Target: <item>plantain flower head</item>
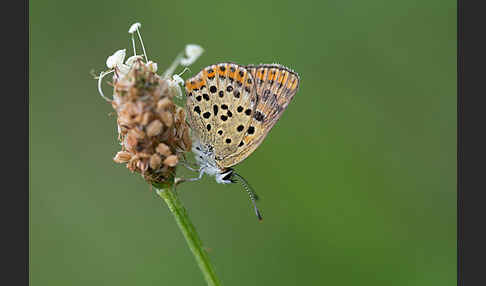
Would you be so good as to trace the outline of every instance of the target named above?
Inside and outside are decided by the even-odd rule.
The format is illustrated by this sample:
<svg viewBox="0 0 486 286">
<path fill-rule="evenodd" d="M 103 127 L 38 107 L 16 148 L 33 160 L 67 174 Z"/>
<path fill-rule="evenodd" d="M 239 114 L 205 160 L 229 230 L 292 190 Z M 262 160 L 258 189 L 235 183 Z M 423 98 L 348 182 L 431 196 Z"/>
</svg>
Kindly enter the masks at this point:
<svg viewBox="0 0 486 286">
<path fill-rule="evenodd" d="M 130 171 L 140 173 L 147 182 L 163 182 L 174 179 L 177 165 L 183 158 L 185 153 L 190 151 L 192 144 L 186 119 L 185 109 L 174 103 L 174 97 L 182 97 L 181 85 L 184 81 L 180 74 L 172 74 L 179 64 L 185 66 L 192 64 L 203 52 L 202 47 L 195 45 L 187 45 L 185 51 L 186 57 L 177 56 L 175 61 L 161 76 L 157 74 L 158 64 L 148 59 L 140 33 L 141 23 L 135 23 L 129 28 L 129 32 L 132 36 L 133 51 L 134 55 L 130 57 L 125 61 L 127 49 L 119 49 L 106 59 L 106 65 L 109 70 L 102 72 L 98 78 L 98 89 L 102 97 L 109 101 L 116 112 L 117 118 L 118 139 L 122 149 L 116 153 L 113 159 L 115 162 L 125 164 Z M 104 95 L 102 89 L 102 79 L 107 75 L 112 73 L 113 95 L 111 99 Z M 143 55 L 137 55 L 134 36 L 137 32 L 143 51 Z"/>
</svg>

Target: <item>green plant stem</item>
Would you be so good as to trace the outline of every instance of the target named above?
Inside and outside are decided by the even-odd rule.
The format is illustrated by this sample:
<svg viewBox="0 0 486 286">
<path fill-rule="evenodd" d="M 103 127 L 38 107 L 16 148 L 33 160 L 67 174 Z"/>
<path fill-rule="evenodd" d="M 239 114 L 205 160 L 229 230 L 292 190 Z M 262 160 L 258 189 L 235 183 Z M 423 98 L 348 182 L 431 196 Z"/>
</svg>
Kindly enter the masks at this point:
<svg viewBox="0 0 486 286">
<path fill-rule="evenodd" d="M 203 248 L 202 243 L 186 211 L 174 190 L 169 184 L 165 186 L 154 186 L 157 194 L 164 200 L 175 219 L 180 229 L 183 234 L 188 245 L 195 258 L 202 273 L 208 285 L 213 286 L 220 286 L 221 284 L 216 275 L 213 267 L 206 252 Z"/>
</svg>

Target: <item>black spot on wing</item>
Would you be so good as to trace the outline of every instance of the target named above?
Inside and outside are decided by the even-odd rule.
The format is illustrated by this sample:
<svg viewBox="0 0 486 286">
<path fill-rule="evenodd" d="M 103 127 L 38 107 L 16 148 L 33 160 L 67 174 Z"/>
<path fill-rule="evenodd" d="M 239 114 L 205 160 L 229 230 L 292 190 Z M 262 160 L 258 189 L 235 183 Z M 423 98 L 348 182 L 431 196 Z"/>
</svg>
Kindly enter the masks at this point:
<svg viewBox="0 0 486 286">
<path fill-rule="evenodd" d="M 262 122 L 263 121 L 265 116 L 264 115 L 264 114 L 259 111 L 255 111 L 257 112 L 254 115 L 255 120 L 256 120 L 260 122 Z"/>
</svg>

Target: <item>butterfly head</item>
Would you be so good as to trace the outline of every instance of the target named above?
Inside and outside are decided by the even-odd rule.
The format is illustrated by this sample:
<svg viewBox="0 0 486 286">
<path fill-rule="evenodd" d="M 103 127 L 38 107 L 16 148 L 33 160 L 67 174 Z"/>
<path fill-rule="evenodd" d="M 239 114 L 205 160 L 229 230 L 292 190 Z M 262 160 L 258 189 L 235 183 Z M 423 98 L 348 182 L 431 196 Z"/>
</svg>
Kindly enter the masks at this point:
<svg viewBox="0 0 486 286">
<path fill-rule="evenodd" d="M 229 168 L 215 175 L 216 182 L 219 183 L 225 184 L 234 183 L 236 182 L 233 177 L 234 171 L 233 169 Z"/>
</svg>

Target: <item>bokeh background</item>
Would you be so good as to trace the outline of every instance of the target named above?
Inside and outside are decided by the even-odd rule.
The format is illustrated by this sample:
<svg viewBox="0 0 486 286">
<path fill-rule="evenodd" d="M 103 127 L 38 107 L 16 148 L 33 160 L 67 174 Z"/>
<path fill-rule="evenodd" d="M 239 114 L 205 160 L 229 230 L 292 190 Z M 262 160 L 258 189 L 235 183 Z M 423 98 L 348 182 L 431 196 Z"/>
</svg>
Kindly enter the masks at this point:
<svg viewBox="0 0 486 286">
<path fill-rule="evenodd" d="M 30 1 L 30 285 L 206 285 L 170 213 L 139 176 L 111 160 L 119 148 L 112 108 L 98 94 L 91 70 L 98 73 L 105 68 L 105 59 L 116 50 L 129 47 L 128 27 L 138 20 L 149 56 L 163 71 L 188 42 L 200 44 L 207 50 L 184 77 L 196 74 L 202 67 L 221 61 L 232 61 L 242 64 L 279 62 L 296 70 L 302 77 L 300 90 L 279 122 L 256 152 L 236 168 L 258 191 L 264 222 L 258 224 L 245 193 L 238 185 L 219 185 L 211 178 L 179 187 L 180 195 L 206 247 L 223 285 L 456 285 L 456 1 L 388 1 L 384 0 L 276 1 L 56 1 Z M 181 170 L 181 175 L 192 177 L 192 173 Z"/>
</svg>

